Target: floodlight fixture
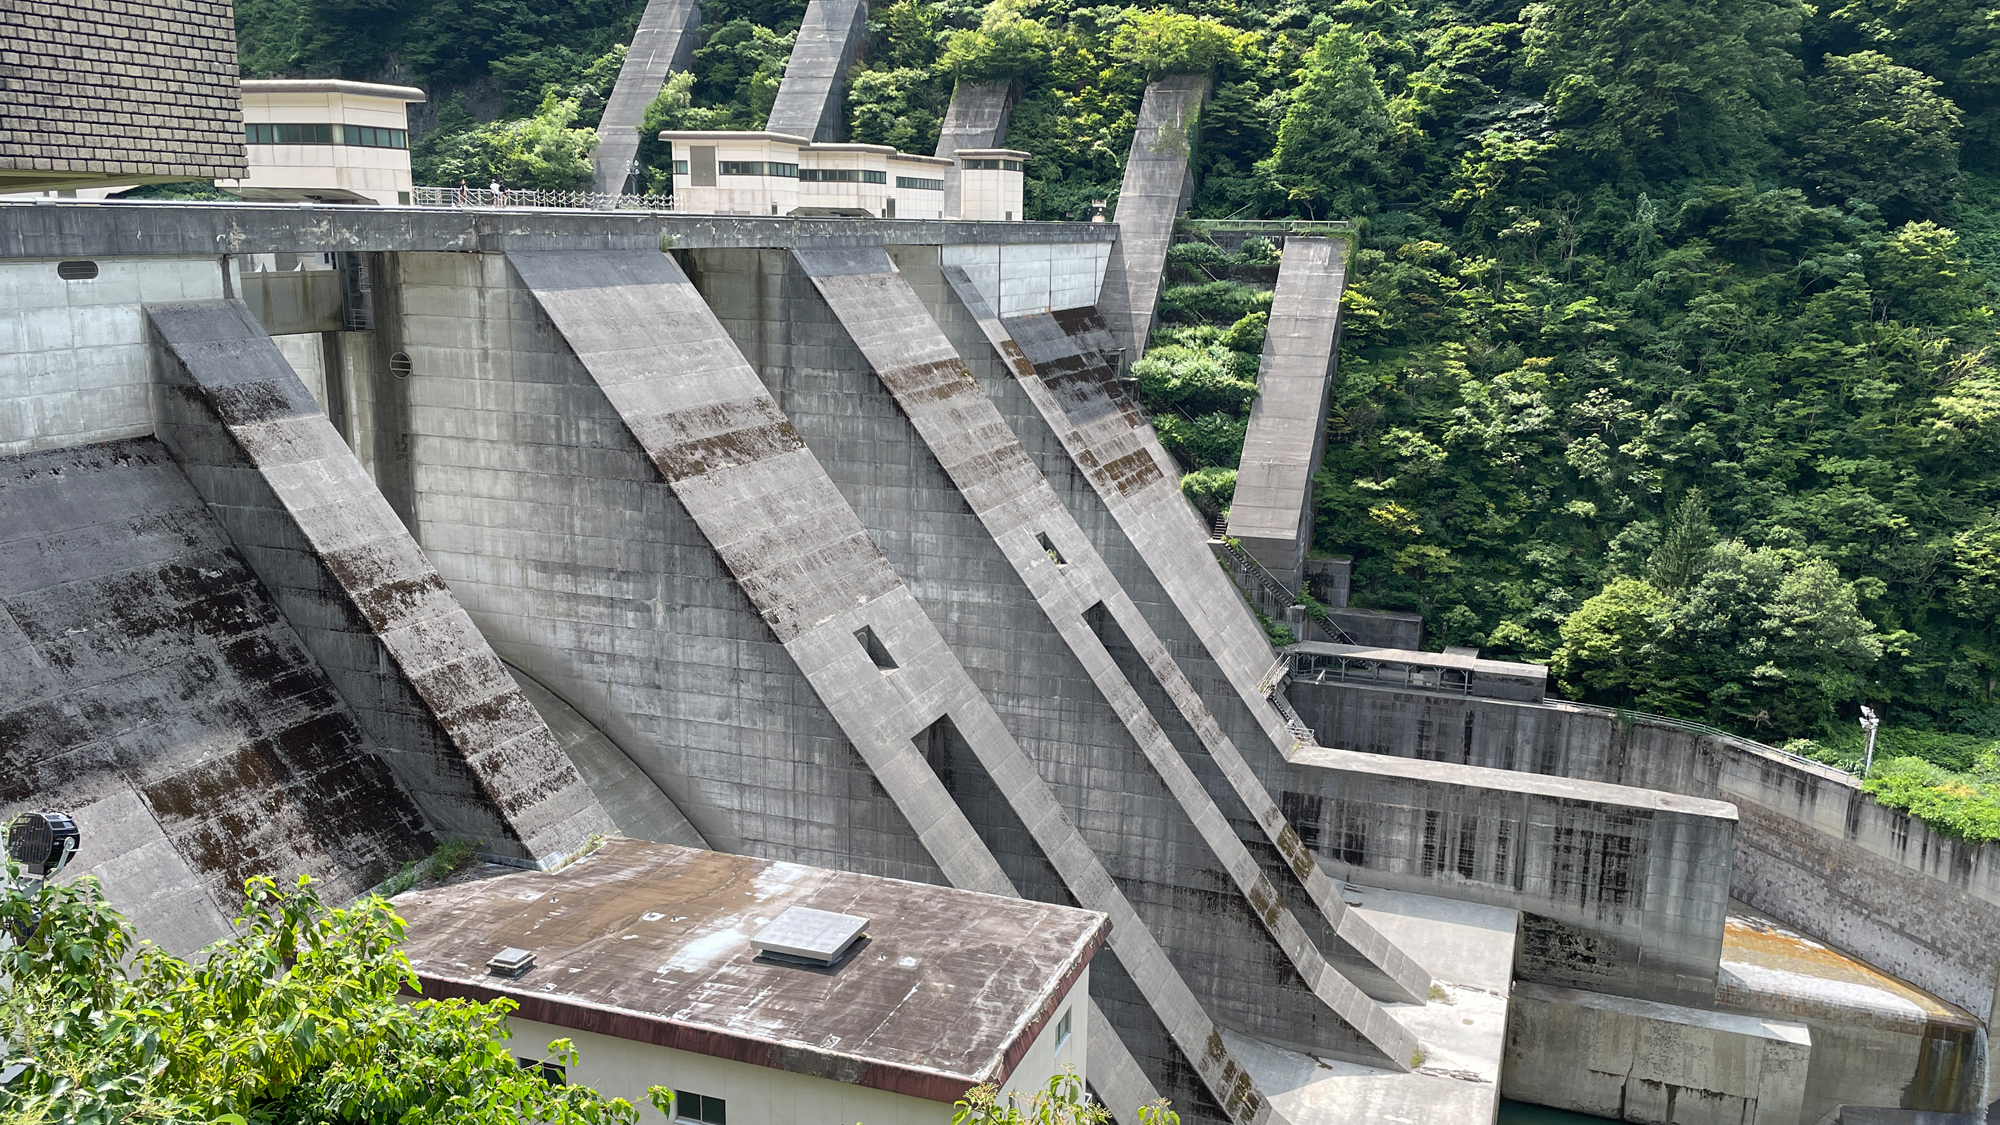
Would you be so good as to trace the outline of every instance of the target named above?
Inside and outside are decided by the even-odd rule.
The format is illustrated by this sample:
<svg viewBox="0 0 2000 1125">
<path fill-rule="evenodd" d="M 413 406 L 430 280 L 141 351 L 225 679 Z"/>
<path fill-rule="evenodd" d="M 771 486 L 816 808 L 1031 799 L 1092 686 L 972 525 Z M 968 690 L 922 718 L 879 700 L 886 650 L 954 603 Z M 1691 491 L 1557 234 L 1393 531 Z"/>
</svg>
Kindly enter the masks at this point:
<svg viewBox="0 0 2000 1125">
<path fill-rule="evenodd" d="M 6 845 L 9 857 L 21 865 L 26 875 L 41 879 L 53 878 L 68 864 L 80 847 L 80 831 L 74 818 L 66 813 L 53 811 L 19 813 L 7 826 Z"/>
<path fill-rule="evenodd" d="M 1863 767 L 1861 775 L 1863 779 L 1867 778 L 1872 769 L 1872 761 L 1875 749 L 1877 733 L 1881 721 L 1879 715 L 1869 706 L 1861 705 L 1859 722 L 1866 735 L 1866 744 Z"/>
</svg>

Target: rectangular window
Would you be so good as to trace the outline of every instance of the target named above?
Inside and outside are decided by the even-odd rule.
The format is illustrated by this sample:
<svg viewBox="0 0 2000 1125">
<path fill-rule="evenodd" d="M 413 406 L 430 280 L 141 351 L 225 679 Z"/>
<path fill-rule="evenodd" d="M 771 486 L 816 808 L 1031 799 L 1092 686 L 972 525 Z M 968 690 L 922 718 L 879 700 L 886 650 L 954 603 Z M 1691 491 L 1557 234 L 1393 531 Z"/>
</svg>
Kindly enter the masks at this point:
<svg viewBox="0 0 2000 1125">
<path fill-rule="evenodd" d="M 862 182 L 877 184 L 887 184 L 887 171 L 875 170 L 863 170 L 861 174 Z"/>
<path fill-rule="evenodd" d="M 900 189 L 909 189 L 939 191 L 943 191 L 943 181 L 939 179 L 933 179 L 898 176 L 895 185 Z"/>
<path fill-rule="evenodd" d="M 1065 1010 L 1058 1022 L 1056 1028 L 1056 1036 L 1053 1050 L 1060 1052 L 1070 1039 L 1072 1027 L 1070 1010 Z"/>
<path fill-rule="evenodd" d="M 725 1103 L 724 1099 L 676 1089 L 674 1108 L 676 1121 L 696 1125 L 727 1125 Z"/>
<path fill-rule="evenodd" d="M 854 169 L 818 168 L 802 168 L 797 170 L 798 178 L 804 182 L 861 182 L 881 184 L 886 183 L 886 172 Z"/>
<path fill-rule="evenodd" d="M 797 165 L 777 162 L 745 161 L 721 161 L 719 167 L 720 174 L 727 176 L 759 176 L 796 177 L 800 174 Z"/>
<path fill-rule="evenodd" d="M 999 170 L 1000 161 L 993 159 L 983 159 L 969 158 L 962 161 L 964 169 L 973 170 Z"/>
<path fill-rule="evenodd" d="M 324 123 L 316 124 L 274 124 L 246 124 L 246 142 L 252 144 L 334 144 L 333 125 Z"/>
<path fill-rule="evenodd" d="M 693 186 L 700 187 L 706 186 L 711 187 L 717 184 L 716 146 L 690 146 L 691 172 L 691 181 Z"/>
<path fill-rule="evenodd" d="M 688 175 L 690 166 L 688 161 L 684 160 L 677 160 L 672 162 L 672 174 L 677 175 Z"/>
<path fill-rule="evenodd" d="M 1023 165 L 1021 161 L 1015 160 L 1003 160 L 1000 162 L 1002 170 L 1015 171 L 1023 171 Z"/>
<path fill-rule="evenodd" d="M 407 149 L 407 135 L 404 130 L 351 125 L 342 126 L 343 143 L 350 146 Z"/>
</svg>

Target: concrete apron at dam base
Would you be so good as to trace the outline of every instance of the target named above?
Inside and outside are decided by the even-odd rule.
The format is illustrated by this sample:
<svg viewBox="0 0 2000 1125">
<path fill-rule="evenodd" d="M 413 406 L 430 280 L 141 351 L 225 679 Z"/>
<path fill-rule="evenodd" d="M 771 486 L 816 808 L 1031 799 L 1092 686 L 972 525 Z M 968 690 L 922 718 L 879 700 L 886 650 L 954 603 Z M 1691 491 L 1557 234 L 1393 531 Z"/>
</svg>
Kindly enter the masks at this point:
<svg viewBox="0 0 2000 1125">
<path fill-rule="evenodd" d="M 1885 934 L 1855 919 L 1898 911 L 1892 876 L 1855 862 L 1858 901 L 1825 907 L 1842 864 L 1803 862 L 1827 838 L 1872 848 L 1899 830 L 1871 804 L 1832 817 L 1764 798 L 1804 783 L 1762 757 L 1732 773 L 1611 768 L 1617 725 L 1533 700 L 1280 683 L 1260 625 L 1221 567 L 1123 373 L 1119 348 L 1148 316 L 1136 244 L 1115 255 L 1113 224 L 1000 224 L 355 208 L 90 205 L 0 206 L 0 810 L 70 806 L 87 821 L 79 861 L 143 927 L 183 953 L 226 933 L 239 862 L 316 875 L 350 896 L 453 835 L 514 866 L 559 866 L 592 834 L 609 832 L 1091 907 L 1115 921 L 1090 981 L 1091 1085 L 1117 1107 L 1165 1095 L 1194 1123 L 1494 1122 L 1504 1096 L 1630 1121 L 1860 1125 L 1855 1105 L 1892 1113 L 1985 1105 L 1994 976 L 1979 943 L 1936 930 L 1989 934 L 1989 863 L 1901 826 L 1909 889 L 1929 913 Z M 1525 751 L 1562 717 L 1573 771 Z M 1286 691 L 1325 745 L 1296 737 L 1274 701 Z M 1116 325 L 1099 309 L 1108 274 L 1120 282 Z M 251 858 L 217 856 L 224 821 Z"/>
</svg>

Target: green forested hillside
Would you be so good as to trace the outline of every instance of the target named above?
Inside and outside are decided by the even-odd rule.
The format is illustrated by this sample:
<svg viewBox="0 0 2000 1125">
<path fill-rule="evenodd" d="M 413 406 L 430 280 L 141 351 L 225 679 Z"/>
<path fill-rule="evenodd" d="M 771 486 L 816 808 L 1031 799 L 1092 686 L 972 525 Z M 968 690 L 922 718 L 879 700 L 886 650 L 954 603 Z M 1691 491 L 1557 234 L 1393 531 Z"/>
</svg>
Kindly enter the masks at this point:
<svg viewBox="0 0 2000 1125">
<path fill-rule="evenodd" d="M 875 6 L 870 45 L 847 106 L 853 137 L 928 151 L 957 76 L 1015 78 L 1023 92 L 1009 144 L 1030 150 L 1029 217 L 1077 219 L 1115 190 L 1147 75 L 1209 65 L 1216 92 L 1204 116 L 1196 216 L 1344 218 L 1359 222 L 1315 546 L 1355 557 L 1357 603 L 1425 613 L 1430 640 L 1551 663 L 1573 694 L 1715 722 L 1769 740 L 1815 737 L 1839 749 L 1861 700 L 1979 769 L 1981 741 L 2000 737 L 2000 393 L 1989 269 L 2000 260 L 2000 16 L 1969 0 L 1548 0 L 1195 0 L 1155 11 L 1038 0 Z M 395 76 L 439 96 L 438 129 L 419 144 L 419 178 L 567 186 L 641 6 L 637 0 L 238 0 L 249 72 Z M 1244 259 L 1193 246 L 1177 250 L 1159 346 L 1138 372 L 1163 436 L 1192 470 L 1191 493 L 1225 504 L 1263 336 L 1254 277 L 1270 258 L 1255 242 Z M 657 102 L 648 126 L 756 127 L 769 106 L 804 4 L 793 0 L 708 0 L 696 66 Z"/>
</svg>

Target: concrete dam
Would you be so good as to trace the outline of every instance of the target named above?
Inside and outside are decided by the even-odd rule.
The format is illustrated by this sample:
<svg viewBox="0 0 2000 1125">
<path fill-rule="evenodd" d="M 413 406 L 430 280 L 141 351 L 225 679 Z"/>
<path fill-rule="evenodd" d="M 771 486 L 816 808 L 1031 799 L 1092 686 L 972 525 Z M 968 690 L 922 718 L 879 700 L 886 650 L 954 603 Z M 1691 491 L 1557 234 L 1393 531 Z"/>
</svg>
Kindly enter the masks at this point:
<svg viewBox="0 0 2000 1125">
<path fill-rule="evenodd" d="M 149 935 L 182 952 L 224 936 L 245 875 L 310 873 L 352 896 L 451 837 L 515 867 L 553 868 L 605 833 L 1079 906 L 1112 918 L 1089 980 L 1090 1087 L 1121 1118 L 1162 1095 L 1190 1122 L 1491 1122 L 1505 1096 L 1626 1121 L 1691 1122 L 1983 1121 L 1994 1095 L 1988 1033 L 1999 986 L 2000 858 L 1876 805 L 1845 775 L 1717 734 L 1548 700 L 1541 668 L 1318 635 L 1274 651 L 1259 620 L 1307 579 L 1299 531 L 1337 334 L 1341 247 L 1299 237 L 1285 259 L 1242 506 L 1257 536 L 1220 540 L 1190 504 L 1124 373 L 1149 326 L 1182 181 L 1138 187 L 1125 224 L 831 220 L 634 213 L 135 203 L 0 205 L 0 812 L 64 807 L 85 827 L 79 860 Z M 1166 86 L 1162 115 L 1200 91 Z"/>
</svg>

